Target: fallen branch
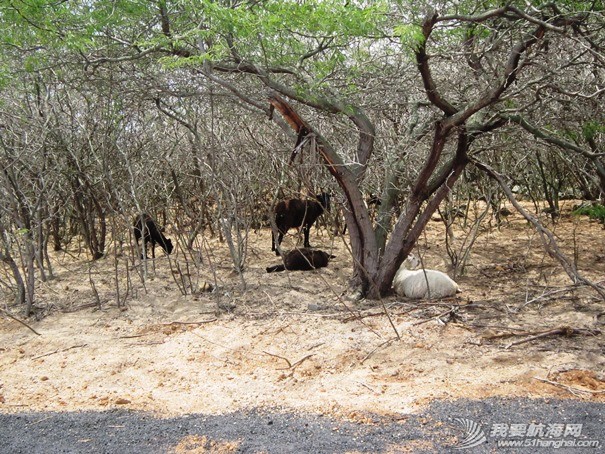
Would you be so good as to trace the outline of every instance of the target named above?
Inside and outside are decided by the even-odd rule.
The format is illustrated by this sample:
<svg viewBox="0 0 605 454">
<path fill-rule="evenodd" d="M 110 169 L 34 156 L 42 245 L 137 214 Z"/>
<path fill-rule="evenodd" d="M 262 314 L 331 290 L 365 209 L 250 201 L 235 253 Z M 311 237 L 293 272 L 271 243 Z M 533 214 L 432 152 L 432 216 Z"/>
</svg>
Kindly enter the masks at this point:
<svg viewBox="0 0 605 454">
<path fill-rule="evenodd" d="M 393 342 L 399 339 L 393 338 L 391 338 L 384 342 L 383 342 L 371 351 L 362 359 L 361 364 L 362 364 L 374 354 L 377 350 L 386 345 L 390 345 Z"/>
<path fill-rule="evenodd" d="M 448 310 L 441 313 L 436 316 L 420 321 L 413 323 L 412 326 L 415 326 L 423 324 L 428 322 L 432 320 L 438 320 L 442 322 L 441 317 L 449 314 L 453 317 L 457 316 L 456 315 L 457 308 L 456 308 L 452 306 Z"/>
<path fill-rule="evenodd" d="M 567 385 L 562 384 L 554 381 L 537 377 L 533 377 L 533 379 L 550 384 L 557 387 L 564 389 L 574 395 L 579 396 L 583 393 L 592 394 L 601 394 L 605 393 L 605 390 L 591 390 L 580 388 L 574 387 Z"/>
<path fill-rule="evenodd" d="M 524 335 L 533 334 L 528 337 L 511 343 L 503 348 L 508 349 L 513 346 L 518 345 L 542 338 L 554 335 L 562 335 L 568 337 L 575 335 L 596 335 L 602 332 L 598 330 L 582 329 L 567 327 L 562 327 L 553 329 L 534 333 L 530 333 L 514 334 L 517 335 Z"/>
<path fill-rule="evenodd" d="M 6 315 L 6 316 L 23 325 L 37 335 L 40 336 L 41 334 L 39 333 L 25 322 L 17 318 L 4 309 L 0 308 L 0 311 Z"/>
<path fill-rule="evenodd" d="M 302 358 L 294 363 L 292 363 L 286 358 L 282 356 L 265 351 L 262 352 L 270 356 L 278 358 L 283 360 L 287 363 L 288 367 L 286 368 L 280 368 L 276 370 L 293 370 L 301 364 L 310 357 L 315 356 L 315 354 L 310 354 Z"/>
<path fill-rule="evenodd" d="M 86 344 L 82 344 L 80 345 L 76 345 L 63 349 L 57 350 L 33 357 L 32 360 L 35 360 L 44 357 L 52 355 L 58 353 L 67 351 L 72 349 L 85 347 L 88 345 Z"/>
<path fill-rule="evenodd" d="M 102 304 L 95 302 L 91 302 L 93 303 L 87 303 L 71 308 L 65 309 L 61 309 L 60 312 L 65 313 L 73 313 L 78 311 L 81 310 L 93 307 L 100 307 L 101 305 Z"/>
<path fill-rule="evenodd" d="M 211 323 L 217 321 L 217 317 L 212 319 L 199 321 L 195 322 L 191 322 L 173 321 L 169 323 L 163 323 L 162 325 L 166 326 L 175 325 L 199 325 L 207 323 Z"/>
</svg>

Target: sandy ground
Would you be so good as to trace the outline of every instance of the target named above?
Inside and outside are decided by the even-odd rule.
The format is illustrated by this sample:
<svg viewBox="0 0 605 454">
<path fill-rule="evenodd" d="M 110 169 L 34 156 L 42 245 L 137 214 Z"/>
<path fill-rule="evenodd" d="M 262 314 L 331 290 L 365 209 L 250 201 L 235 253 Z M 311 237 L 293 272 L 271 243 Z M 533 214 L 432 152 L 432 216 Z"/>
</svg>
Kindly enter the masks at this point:
<svg viewBox="0 0 605 454">
<path fill-rule="evenodd" d="M 74 250 L 54 256 L 55 277 L 37 288 L 39 317 L 25 320 L 40 336 L 8 317 L 0 317 L 0 412 L 100 410 L 115 408 L 149 411 L 163 417 L 199 413 L 215 415 L 254 408 L 282 408 L 288 411 L 326 414 L 361 423 L 375 413 L 392 417 L 418 411 L 436 399 L 501 397 L 568 398 L 601 401 L 605 398 L 603 316 L 603 304 L 595 292 L 585 287 L 572 287 L 569 279 L 543 250 L 537 237 L 520 216 L 514 213 L 500 229 L 484 229 L 478 239 L 465 275 L 456 278 L 464 292 L 454 298 L 437 302 L 413 301 L 394 296 L 379 302 L 351 302 L 342 297 L 351 273 L 350 259 L 342 238 L 330 238 L 326 231 L 311 230 L 311 243 L 338 256 L 328 268 L 310 272 L 266 273 L 264 267 L 277 262 L 270 250 L 270 232 L 250 233 L 248 267 L 242 279 L 231 270 L 227 246 L 215 239 L 206 239 L 200 249 L 204 263 L 196 269 L 193 257 L 179 250 L 169 258 L 161 254 L 149 268 L 144 284 L 128 257 L 107 257 L 92 265 Z M 596 281 L 605 278 L 605 233 L 600 224 L 565 214 L 553 228 L 564 252 L 576 258 L 581 274 Z M 428 266 L 446 271 L 445 238 L 441 222 L 431 222 L 420 246 Z M 205 281 L 217 286 L 214 292 L 181 293 L 182 282 L 200 289 Z M 126 297 L 126 311 L 116 308 L 116 275 L 122 298 Z M 569 328 L 516 345 L 534 335 L 561 328 Z M 462 244 L 467 230 L 458 228 L 454 244 Z M 93 286 L 101 304 L 99 309 Z"/>
</svg>

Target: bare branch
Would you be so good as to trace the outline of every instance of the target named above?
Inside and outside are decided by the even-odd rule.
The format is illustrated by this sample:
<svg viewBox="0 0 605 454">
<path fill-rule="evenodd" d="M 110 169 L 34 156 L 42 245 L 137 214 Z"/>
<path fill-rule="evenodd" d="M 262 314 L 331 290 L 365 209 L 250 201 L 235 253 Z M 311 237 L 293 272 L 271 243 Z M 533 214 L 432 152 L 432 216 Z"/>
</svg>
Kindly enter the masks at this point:
<svg viewBox="0 0 605 454">
<path fill-rule="evenodd" d="M 416 51 L 416 59 L 418 69 L 421 75 L 426 94 L 430 101 L 447 115 L 450 116 L 458 112 L 458 109 L 444 99 L 438 91 L 428 63 L 429 59 L 426 52 L 426 45 L 435 24 L 436 24 L 438 17 L 436 12 L 431 16 L 427 16 L 424 21 L 422 28 L 424 39 L 422 43 Z"/>
<path fill-rule="evenodd" d="M 506 183 L 503 176 L 501 175 L 488 165 L 474 159 L 469 160 L 478 168 L 482 170 L 492 178 L 497 181 L 509 200 L 518 211 L 533 225 L 540 237 L 547 253 L 561 264 L 563 268 L 570 278 L 575 283 L 582 283 L 591 287 L 605 300 L 605 289 L 580 275 L 577 269 L 573 263 L 560 249 L 552 232 L 541 224 L 539 220 L 524 209 L 515 198 L 513 192 Z"/>
<path fill-rule="evenodd" d="M 35 334 L 39 336 L 42 335 L 39 333 L 29 325 L 23 321 L 14 316 L 10 313 L 4 309 L 0 308 L 0 311 L 6 315 L 6 316 L 23 325 L 33 332 Z"/>
</svg>

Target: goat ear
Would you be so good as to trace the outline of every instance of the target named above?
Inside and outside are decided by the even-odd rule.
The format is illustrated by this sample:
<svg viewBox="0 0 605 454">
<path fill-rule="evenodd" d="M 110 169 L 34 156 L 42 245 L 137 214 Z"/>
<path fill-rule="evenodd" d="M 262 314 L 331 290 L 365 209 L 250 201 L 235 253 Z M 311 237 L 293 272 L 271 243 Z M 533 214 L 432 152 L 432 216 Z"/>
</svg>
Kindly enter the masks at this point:
<svg viewBox="0 0 605 454">
<path fill-rule="evenodd" d="M 420 261 L 419 257 L 412 253 L 409 253 L 407 258 L 408 262 L 412 267 L 416 268 L 420 266 L 422 262 Z"/>
</svg>

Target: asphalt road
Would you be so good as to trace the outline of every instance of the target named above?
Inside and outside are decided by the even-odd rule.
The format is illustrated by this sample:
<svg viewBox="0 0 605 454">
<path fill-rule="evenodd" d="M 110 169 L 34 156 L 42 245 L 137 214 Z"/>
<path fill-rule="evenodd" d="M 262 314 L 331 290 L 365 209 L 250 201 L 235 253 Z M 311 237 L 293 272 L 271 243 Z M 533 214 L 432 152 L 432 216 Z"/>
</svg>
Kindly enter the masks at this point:
<svg viewBox="0 0 605 454">
<path fill-rule="evenodd" d="M 285 453 L 380 453 L 384 452 L 441 453 L 453 452 L 483 453 L 488 452 L 541 453 L 601 453 L 605 444 L 605 404 L 575 400 L 488 399 L 480 401 L 461 400 L 435 402 L 422 414 L 402 415 L 396 419 L 370 415 L 363 423 L 344 422 L 325 415 L 297 414 L 277 409 L 234 413 L 217 416 L 191 415 L 168 419 L 161 419 L 145 413 L 121 411 L 64 413 L 34 413 L 0 414 L 0 453 L 138 453 L 186 452 L 197 448 L 197 452 Z M 211 451 L 210 440 L 216 443 L 231 442 L 231 446 L 237 446 L 237 451 Z M 199 441 L 208 440 L 206 447 Z"/>
</svg>

